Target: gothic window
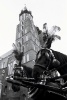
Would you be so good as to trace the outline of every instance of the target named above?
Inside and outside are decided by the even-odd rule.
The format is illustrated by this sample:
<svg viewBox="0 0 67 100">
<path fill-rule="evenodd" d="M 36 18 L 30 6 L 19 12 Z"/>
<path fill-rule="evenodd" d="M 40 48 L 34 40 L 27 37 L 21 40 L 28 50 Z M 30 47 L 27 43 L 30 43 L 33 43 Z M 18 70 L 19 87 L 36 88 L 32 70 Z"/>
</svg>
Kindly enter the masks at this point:
<svg viewBox="0 0 67 100">
<path fill-rule="evenodd" d="M 29 60 L 29 54 L 27 54 L 27 63 Z"/>
<path fill-rule="evenodd" d="M 0 67 L 1 68 L 5 68 L 5 62 L 3 62 Z"/>
<path fill-rule="evenodd" d="M 23 31 L 23 27 L 22 25 L 22 29 Z"/>
<path fill-rule="evenodd" d="M 25 13 L 23 14 L 24 16 L 24 21 L 25 19 Z"/>
<path fill-rule="evenodd" d="M 13 63 L 9 63 L 11 64 L 8 64 L 8 75 L 10 75 L 14 73 L 13 70 Z"/>
<path fill-rule="evenodd" d="M 26 41 L 28 41 L 28 35 L 26 35 Z"/>
<path fill-rule="evenodd" d="M 20 17 L 20 20 L 22 20 L 22 14 Z"/>
<path fill-rule="evenodd" d="M 25 35 L 27 33 L 27 29 L 25 29 Z"/>
<path fill-rule="evenodd" d="M 22 37 L 23 35 L 23 30 L 21 33 Z"/>
<path fill-rule="evenodd" d="M 22 27 L 21 25 L 21 29 L 22 31 Z"/>
<path fill-rule="evenodd" d="M 23 56 L 23 63 L 27 62 L 26 61 L 25 56 Z"/>
<path fill-rule="evenodd" d="M 21 25 L 23 25 L 23 21 L 21 21 Z"/>
<path fill-rule="evenodd" d="M 21 30 L 23 30 L 23 26 L 21 26 Z"/>
<path fill-rule="evenodd" d="M 5 62 L 3 62 L 3 68 L 5 68 Z"/>
<path fill-rule="evenodd" d="M 18 32 L 18 38 L 22 37 L 21 36 L 20 32 L 19 34 Z"/>
<path fill-rule="evenodd" d="M 17 44 L 18 51 L 21 51 L 21 43 L 19 41 Z"/>
</svg>

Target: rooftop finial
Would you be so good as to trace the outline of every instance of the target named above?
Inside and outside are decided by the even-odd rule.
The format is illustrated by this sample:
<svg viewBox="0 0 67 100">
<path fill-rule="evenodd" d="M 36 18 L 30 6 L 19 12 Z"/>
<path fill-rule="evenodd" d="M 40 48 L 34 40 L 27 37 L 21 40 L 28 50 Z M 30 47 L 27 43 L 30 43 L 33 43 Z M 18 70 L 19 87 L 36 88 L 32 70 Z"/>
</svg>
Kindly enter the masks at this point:
<svg viewBox="0 0 67 100">
<path fill-rule="evenodd" d="M 24 10 L 27 10 L 26 4 L 25 3 Z"/>
</svg>

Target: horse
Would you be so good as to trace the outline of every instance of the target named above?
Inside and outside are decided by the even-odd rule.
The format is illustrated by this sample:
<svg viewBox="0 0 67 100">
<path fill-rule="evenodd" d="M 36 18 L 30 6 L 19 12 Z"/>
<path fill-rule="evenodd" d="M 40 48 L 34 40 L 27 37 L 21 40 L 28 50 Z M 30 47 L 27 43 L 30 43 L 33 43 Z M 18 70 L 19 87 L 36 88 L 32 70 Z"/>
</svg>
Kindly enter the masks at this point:
<svg viewBox="0 0 67 100">
<path fill-rule="evenodd" d="M 65 95 L 66 91 L 65 86 L 67 86 L 66 79 L 67 81 L 67 77 L 66 73 L 67 73 L 67 56 L 62 53 L 61 53 L 57 51 L 55 51 L 51 49 L 45 48 L 41 48 L 43 49 L 39 50 L 36 56 L 35 64 L 33 68 L 34 69 L 32 69 L 27 66 L 23 64 L 20 65 L 23 67 L 23 68 L 25 72 L 26 76 L 25 80 L 23 75 L 23 73 L 22 75 L 23 70 L 19 73 L 21 74 L 14 73 L 13 79 L 15 79 L 15 81 L 16 81 L 14 85 L 12 82 L 12 88 L 15 92 L 20 90 L 20 86 L 17 87 L 17 84 L 19 84 L 26 87 L 29 88 L 29 93 L 28 91 L 29 96 L 28 97 L 33 99 L 34 100 L 45 100 L 43 99 L 47 100 L 52 99 L 52 100 L 56 98 L 59 100 L 59 99 L 64 100 L 66 100 L 67 99 L 66 97 L 66 93 Z M 16 66 L 15 71 L 19 68 L 17 67 Z M 18 83 L 16 80 L 21 81 Z M 17 75 L 18 77 L 18 78 L 16 77 Z M 66 75 L 65 77 L 64 75 L 65 75 Z M 20 83 L 21 82 L 21 84 Z"/>
<path fill-rule="evenodd" d="M 38 77 L 42 74 L 43 74 L 44 70 L 50 71 L 51 70 L 55 68 L 56 71 L 60 73 L 57 73 L 61 75 L 61 76 L 67 73 L 67 56 L 57 51 L 52 50 L 50 49 L 46 49 L 44 48 L 42 49 L 37 53 L 36 60 L 33 71 L 33 77 L 37 80 Z M 35 96 L 34 94 L 34 98 L 33 96 L 34 100 L 42 100 L 40 99 L 45 100 L 43 99 L 48 100 L 49 100 L 49 98 L 53 100 L 53 99 L 58 98 L 56 99 L 61 99 L 61 100 L 65 99 L 65 98 L 59 95 L 58 95 L 53 91 L 54 92 L 46 91 L 44 90 L 46 89 L 39 89 L 38 93 L 39 91 L 39 94 Z M 55 83 L 56 84 L 54 84 L 50 82 L 51 83 L 47 82 L 47 85 L 49 83 L 49 85 L 53 86 L 53 85 L 57 87 L 59 87 L 59 85 Z M 67 77 L 64 77 L 64 79 L 62 79 L 62 82 L 64 84 L 63 80 L 64 81 L 66 81 L 67 79 Z M 54 77 L 55 72 L 53 75 Z"/>
</svg>

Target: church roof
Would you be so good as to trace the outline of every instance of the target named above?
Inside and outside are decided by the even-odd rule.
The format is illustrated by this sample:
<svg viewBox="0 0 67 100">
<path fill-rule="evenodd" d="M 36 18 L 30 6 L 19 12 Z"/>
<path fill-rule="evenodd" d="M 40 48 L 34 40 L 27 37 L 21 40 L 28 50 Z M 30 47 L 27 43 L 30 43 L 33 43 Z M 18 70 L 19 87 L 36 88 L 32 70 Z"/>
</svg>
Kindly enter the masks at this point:
<svg viewBox="0 0 67 100">
<path fill-rule="evenodd" d="M 7 57 L 12 54 L 13 50 L 11 50 L 1 56 L 1 58 L 3 58 Z"/>
</svg>

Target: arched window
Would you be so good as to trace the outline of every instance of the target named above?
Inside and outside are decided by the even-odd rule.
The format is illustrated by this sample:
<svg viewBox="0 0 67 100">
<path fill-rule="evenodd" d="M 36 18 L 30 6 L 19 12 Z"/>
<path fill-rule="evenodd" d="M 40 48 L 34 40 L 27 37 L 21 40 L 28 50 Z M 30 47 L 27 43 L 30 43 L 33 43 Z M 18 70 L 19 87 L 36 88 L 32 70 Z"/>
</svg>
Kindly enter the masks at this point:
<svg viewBox="0 0 67 100">
<path fill-rule="evenodd" d="M 18 36 L 19 39 L 21 37 L 21 33 L 19 31 Z"/>
<path fill-rule="evenodd" d="M 27 54 L 27 63 L 29 60 L 29 54 Z"/>
<path fill-rule="evenodd" d="M 23 56 L 23 63 L 27 62 L 26 61 L 25 56 Z"/>
<path fill-rule="evenodd" d="M 28 41 L 28 35 L 26 35 L 26 41 Z"/>
<path fill-rule="evenodd" d="M 22 45 L 24 42 L 24 38 L 22 38 Z"/>
<path fill-rule="evenodd" d="M 21 43 L 19 41 L 17 44 L 18 51 L 21 51 Z"/>
<path fill-rule="evenodd" d="M 9 63 L 11 64 L 8 64 L 8 75 L 10 75 L 14 73 L 13 68 L 13 63 Z"/>
</svg>

